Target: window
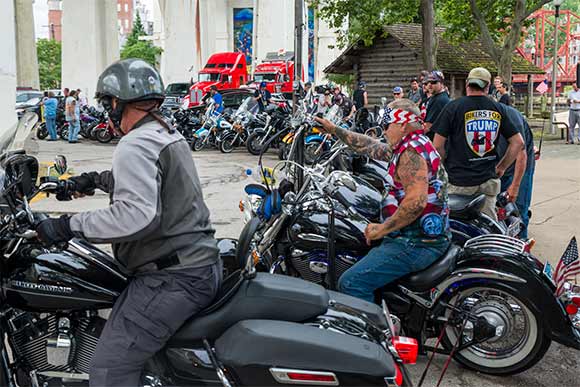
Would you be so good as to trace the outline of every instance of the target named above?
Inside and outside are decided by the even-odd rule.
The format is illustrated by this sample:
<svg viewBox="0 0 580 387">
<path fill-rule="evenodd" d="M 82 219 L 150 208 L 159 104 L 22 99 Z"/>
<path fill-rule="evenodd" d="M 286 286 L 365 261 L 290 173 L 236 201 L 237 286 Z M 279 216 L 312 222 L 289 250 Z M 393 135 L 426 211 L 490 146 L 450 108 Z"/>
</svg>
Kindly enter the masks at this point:
<svg viewBox="0 0 580 387">
<path fill-rule="evenodd" d="M 123 8 L 125 8 L 125 12 L 128 12 L 128 3 L 125 3 L 125 7 Z"/>
<path fill-rule="evenodd" d="M 124 20 L 125 28 L 128 29 L 129 27 L 129 20 L 127 19 Z"/>
<path fill-rule="evenodd" d="M 117 3 L 117 11 L 120 12 L 121 12 L 121 4 Z"/>
</svg>

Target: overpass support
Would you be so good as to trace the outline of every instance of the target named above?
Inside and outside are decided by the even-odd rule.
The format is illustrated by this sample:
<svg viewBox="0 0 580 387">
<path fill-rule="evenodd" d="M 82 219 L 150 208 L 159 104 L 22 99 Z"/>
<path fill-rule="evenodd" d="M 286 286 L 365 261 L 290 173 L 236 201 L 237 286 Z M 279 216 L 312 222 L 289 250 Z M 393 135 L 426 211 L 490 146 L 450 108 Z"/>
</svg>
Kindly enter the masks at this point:
<svg viewBox="0 0 580 387">
<path fill-rule="evenodd" d="M 31 87 L 35 89 L 40 88 L 34 24 L 32 0 L 14 0 L 13 5 L 13 19 L 9 21 L 10 27 L 5 24 L 3 28 L 9 28 L 16 29 L 16 60 L 18 72 L 17 73 L 17 86 L 22 87 Z M 8 1 L 8 7 L 12 7 L 12 1 Z M 6 36 L 2 33 L 2 40 L 6 40 Z M 6 8 L 6 3 L 2 8 Z"/>
</svg>

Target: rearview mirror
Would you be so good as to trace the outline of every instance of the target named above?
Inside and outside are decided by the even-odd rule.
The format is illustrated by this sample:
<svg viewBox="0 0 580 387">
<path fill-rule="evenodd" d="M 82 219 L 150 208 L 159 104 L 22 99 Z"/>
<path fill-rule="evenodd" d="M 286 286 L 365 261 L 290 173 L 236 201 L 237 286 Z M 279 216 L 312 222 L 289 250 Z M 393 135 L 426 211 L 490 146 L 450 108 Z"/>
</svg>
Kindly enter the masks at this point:
<svg viewBox="0 0 580 387">
<path fill-rule="evenodd" d="M 67 171 L 68 170 L 67 161 L 66 157 L 63 155 L 59 155 L 55 157 L 54 168 L 59 175 L 64 175 Z"/>
<path fill-rule="evenodd" d="M 386 97 L 382 97 L 381 100 L 381 102 L 382 106 L 386 106 L 387 102 L 387 98 Z"/>
</svg>

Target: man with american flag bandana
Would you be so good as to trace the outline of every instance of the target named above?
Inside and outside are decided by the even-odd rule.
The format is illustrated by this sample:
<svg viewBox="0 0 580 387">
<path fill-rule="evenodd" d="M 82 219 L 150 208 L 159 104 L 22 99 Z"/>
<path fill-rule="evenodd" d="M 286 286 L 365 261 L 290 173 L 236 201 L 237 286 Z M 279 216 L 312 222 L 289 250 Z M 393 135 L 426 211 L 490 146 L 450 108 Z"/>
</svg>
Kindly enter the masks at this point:
<svg viewBox="0 0 580 387">
<path fill-rule="evenodd" d="M 369 224 L 364 232 L 368 244 L 374 246 L 367 255 L 342 275 L 338 283 L 339 291 L 374 303 L 374 290 L 407 274 L 423 270 L 442 256 L 448 248 L 450 243 L 448 198 L 447 193 L 447 175 L 438 154 L 430 140 L 423 133 L 423 124 L 418 107 L 409 99 L 400 99 L 390 103 L 383 117 L 383 123 L 385 142 L 338 127 L 325 119 L 317 119 L 325 132 L 334 134 L 355 151 L 376 159 L 390 162 L 388 173 L 386 177 L 388 195 L 383 205 L 383 223 Z"/>
</svg>

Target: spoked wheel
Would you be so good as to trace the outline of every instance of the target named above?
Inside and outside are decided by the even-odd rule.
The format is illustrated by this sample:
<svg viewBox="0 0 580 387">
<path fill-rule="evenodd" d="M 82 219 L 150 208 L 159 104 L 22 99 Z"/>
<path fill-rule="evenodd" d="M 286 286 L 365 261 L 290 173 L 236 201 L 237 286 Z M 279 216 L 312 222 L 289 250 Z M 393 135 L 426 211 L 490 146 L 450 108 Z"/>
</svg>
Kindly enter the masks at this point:
<svg viewBox="0 0 580 387">
<path fill-rule="evenodd" d="M 59 134 L 61 139 L 66 141 L 67 139 L 68 141 L 69 131 L 70 129 L 68 125 L 64 125 L 66 126 L 61 127 L 60 133 Z"/>
<path fill-rule="evenodd" d="M 247 146 L 248 152 L 252 154 L 253 155 L 259 155 L 262 151 L 263 146 L 261 143 L 265 137 L 265 133 L 263 132 L 253 132 L 248 138 L 247 142 Z M 264 152 L 267 150 L 266 148 Z"/>
<path fill-rule="evenodd" d="M 489 286 L 464 288 L 451 298 L 449 303 L 476 316 L 485 318 L 495 332 L 495 336 L 457 352 L 454 357 L 457 361 L 467 367 L 483 373 L 498 375 L 507 375 L 519 373 L 531 367 L 541 360 L 551 343 L 550 339 L 545 336 L 541 316 L 532 311 L 528 306 L 526 301 L 513 291 L 496 286 Z M 460 327 L 449 324 L 446 329 L 444 337 L 444 344 L 449 348 L 456 344 L 461 331 Z M 477 336 L 477 325 L 467 321 L 461 339 L 461 343 L 467 343 Z M 452 317 L 453 311 L 447 310 L 446 317 Z"/>
<path fill-rule="evenodd" d="M 39 139 L 45 139 L 48 135 L 49 134 L 47 129 L 46 127 L 46 123 L 44 122 L 39 125 L 38 126 L 36 134 L 36 137 Z"/>
<path fill-rule="evenodd" d="M 237 139 L 238 136 L 234 135 L 228 135 L 220 142 L 219 147 L 221 152 L 224 153 L 231 153 L 234 149 L 236 145 Z"/>
<path fill-rule="evenodd" d="M 205 140 L 201 138 L 195 138 L 194 142 L 192 144 L 192 149 L 195 151 L 199 151 L 203 149 L 205 145 Z"/>
<path fill-rule="evenodd" d="M 101 143 L 107 143 L 113 140 L 113 136 L 107 128 L 104 128 L 97 132 L 96 135 L 97 140 Z"/>
</svg>

